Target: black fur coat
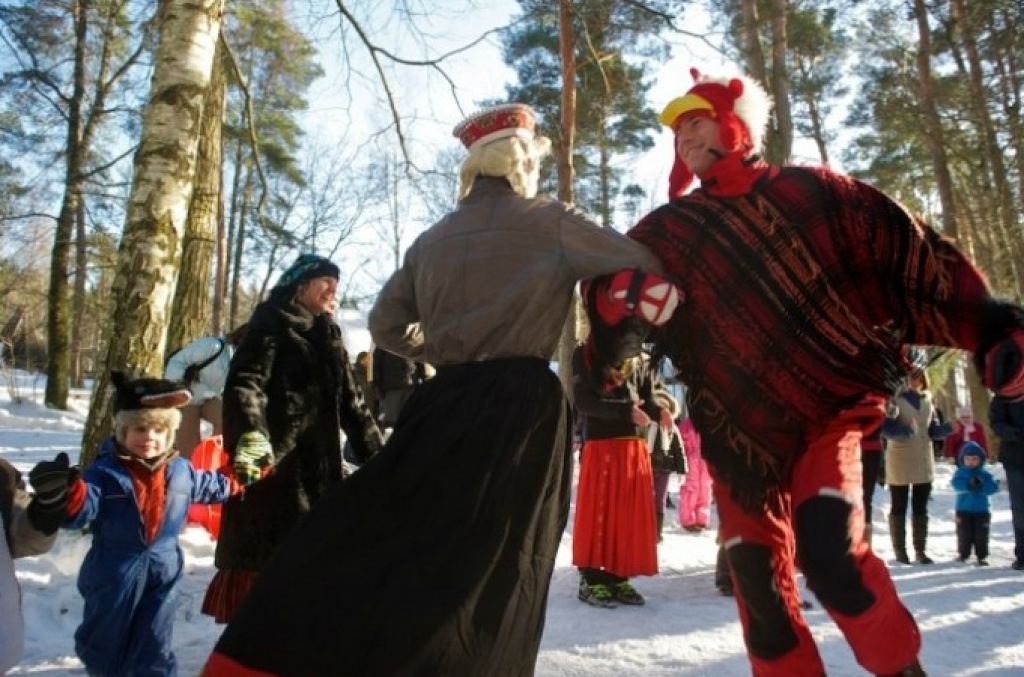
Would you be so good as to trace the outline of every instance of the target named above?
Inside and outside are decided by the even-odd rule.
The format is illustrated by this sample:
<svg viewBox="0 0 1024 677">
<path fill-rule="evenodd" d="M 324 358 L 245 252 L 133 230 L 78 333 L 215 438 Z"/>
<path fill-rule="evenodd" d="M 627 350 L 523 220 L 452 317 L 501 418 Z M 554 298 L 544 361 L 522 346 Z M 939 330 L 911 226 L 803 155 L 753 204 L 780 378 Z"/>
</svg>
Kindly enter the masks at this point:
<svg viewBox="0 0 1024 677">
<path fill-rule="evenodd" d="M 233 357 L 223 397 L 224 444 L 232 458 L 239 439 L 245 432 L 258 431 L 267 436 L 274 450 L 274 471 L 225 504 L 216 560 L 218 567 L 258 570 L 296 523 L 329 488 L 344 477 L 340 430 L 344 430 L 358 461 L 365 462 L 381 448 L 381 435 L 358 387 L 338 325 L 327 315 L 315 315 L 292 301 L 293 289 L 276 289 L 253 313 L 246 338 Z"/>
</svg>

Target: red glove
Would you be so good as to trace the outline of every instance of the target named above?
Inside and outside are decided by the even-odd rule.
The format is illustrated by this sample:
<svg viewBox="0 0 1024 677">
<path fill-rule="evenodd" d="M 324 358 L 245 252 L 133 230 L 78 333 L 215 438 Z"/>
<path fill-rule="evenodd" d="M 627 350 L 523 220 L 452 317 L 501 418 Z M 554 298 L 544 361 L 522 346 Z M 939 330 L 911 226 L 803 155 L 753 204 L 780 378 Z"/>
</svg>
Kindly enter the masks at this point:
<svg viewBox="0 0 1024 677">
<path fill-rule="evenodd" d="M 1024 398 L 1024 329 L 1016 328 L 1007 337 L 988 350 L 984 355 L 983 368 L 981 376 L 984 385 L 999 395 L 1012 401 Z"/>
<path fill-rule="evenodd" d="M 662 326 L 673 314 L 680 300 L 680 293 L 675 285 L 658 275 L 633 269 L 625 269 L 609 277 L 605 277 L 595 282 L 597 286 L 593 295 L 596 315 L 609 326 L 615 326 L 628 317 L 637 317 L 653 326 Z M 590 295 L 585 292 L 583 296 L 586 300 Z"/>
</svg>

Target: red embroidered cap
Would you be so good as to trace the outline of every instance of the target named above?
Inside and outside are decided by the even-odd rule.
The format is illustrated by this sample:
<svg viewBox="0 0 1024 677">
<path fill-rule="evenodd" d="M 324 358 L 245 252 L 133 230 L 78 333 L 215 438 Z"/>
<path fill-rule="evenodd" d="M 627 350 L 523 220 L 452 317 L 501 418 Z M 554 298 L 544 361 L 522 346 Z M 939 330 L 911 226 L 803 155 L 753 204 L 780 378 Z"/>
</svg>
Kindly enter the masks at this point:
<svg viewBox="0 0 1024 677">
<path fill-rule="evenodd" d="M 483 110 L 470 116 L 458 124 L 453 130 L 453 136 L 458 138 L 469 151 L 477 146 L 499 138 L 514 136 L 526 140 L 531 140 L 535 137 L 536 113 L 529 105 L 518 103 L 497 105 Z"/>
</svg>

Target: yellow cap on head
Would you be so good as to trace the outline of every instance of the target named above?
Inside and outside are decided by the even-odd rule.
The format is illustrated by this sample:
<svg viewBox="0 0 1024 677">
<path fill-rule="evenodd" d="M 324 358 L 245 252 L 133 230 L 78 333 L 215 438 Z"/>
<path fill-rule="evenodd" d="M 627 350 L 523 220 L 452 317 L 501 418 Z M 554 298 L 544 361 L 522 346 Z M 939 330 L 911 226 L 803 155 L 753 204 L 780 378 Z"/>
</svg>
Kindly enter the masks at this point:
<svg viewBox="0 0 1024 677">
<path fill-rule="evenodd" d="M 672 127 L 677 119 L 684 114 L 696 110 L 708 111 L 715 117 L 715 110 L 712 104 L 708 100 L 701 96 L 692 92 L 688 93 L 680 97 L 675 98 L 666 105 L 659 117 L 660 122 L 667 127 Z"/>
</svg>

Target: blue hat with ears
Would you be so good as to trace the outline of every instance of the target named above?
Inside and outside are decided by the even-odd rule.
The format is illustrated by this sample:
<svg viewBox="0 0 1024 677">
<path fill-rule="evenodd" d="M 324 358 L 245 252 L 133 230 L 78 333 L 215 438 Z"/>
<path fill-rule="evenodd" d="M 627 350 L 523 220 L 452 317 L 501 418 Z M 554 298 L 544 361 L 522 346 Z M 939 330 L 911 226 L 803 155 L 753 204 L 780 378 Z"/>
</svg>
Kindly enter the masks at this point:
<svg viewBox="0 0 1024 677">
<path fill-rule="evenodd" d="M 962 446 L 958 455 L 958 461 L 961 465 L 965 457 L 971 455 L 979 457 L 983 465 L 987 460 L 987 452 L 978 444 L 972 441 L 967 441 Z"/>
</svg>

